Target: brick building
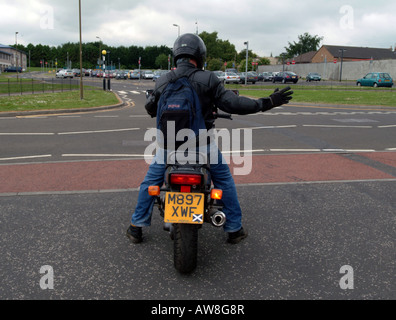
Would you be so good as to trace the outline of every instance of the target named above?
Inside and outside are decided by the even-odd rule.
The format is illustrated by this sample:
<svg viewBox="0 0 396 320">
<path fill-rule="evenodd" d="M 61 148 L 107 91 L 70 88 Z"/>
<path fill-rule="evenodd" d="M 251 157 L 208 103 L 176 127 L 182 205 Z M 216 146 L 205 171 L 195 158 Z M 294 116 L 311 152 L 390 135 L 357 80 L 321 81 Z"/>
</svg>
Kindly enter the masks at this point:
<svg viewBox="0 0 396 320">
<path fill-rule="evenodd" d="M 27 55 L 26 53 L 22 51 L 9 46 L 4 45 L 0 44 L 0 70 L 3 71 L 7 68 L 10 67 L 16 67 L 18 64 L 18 67 L 22 67 L 22 71 L 27 69 Z"/>
<path fill-rule="evenodd" d="M 311 62 L 314 63 L 332 62 L 334 59 L 341 60 L 342 52 L 343 50 L 343 61 L 358 61 L 381 60 L 385 60 L 396 59 L 396 53 L 390 49 L 379 48 L 359 47 L 342 46 L 328 45 L 323 45 L 316 53 L 312 58 Z"/>
</svg>

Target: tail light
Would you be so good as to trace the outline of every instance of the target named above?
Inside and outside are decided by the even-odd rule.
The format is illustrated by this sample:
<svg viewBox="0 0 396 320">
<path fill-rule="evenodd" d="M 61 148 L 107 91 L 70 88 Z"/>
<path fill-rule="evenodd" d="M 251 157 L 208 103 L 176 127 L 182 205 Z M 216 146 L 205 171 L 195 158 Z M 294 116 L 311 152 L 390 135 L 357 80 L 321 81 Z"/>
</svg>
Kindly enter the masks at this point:
<svg viewBox="0 0 396 320">
<path fill-rule="evenodd" d="M 211 192 L 211 199 L 220 200 L 222 199 L 223 191 L 219 189 L 212 189 Z"/>
<path fill-rule="evenodd" d="M 158 186 L 149 186 L 148 188 L 148 192 L 150 196 L 159 196 L 160 194 L 160 187 Z"/>
<path fill-rule="evenodd" d="M 180 174 L 172 174 L 171 177 L 171 184 L 186 185 L 197 185 L 201 184 L 202 178 L 202 176 L 200 175 Z"/>
</svg>

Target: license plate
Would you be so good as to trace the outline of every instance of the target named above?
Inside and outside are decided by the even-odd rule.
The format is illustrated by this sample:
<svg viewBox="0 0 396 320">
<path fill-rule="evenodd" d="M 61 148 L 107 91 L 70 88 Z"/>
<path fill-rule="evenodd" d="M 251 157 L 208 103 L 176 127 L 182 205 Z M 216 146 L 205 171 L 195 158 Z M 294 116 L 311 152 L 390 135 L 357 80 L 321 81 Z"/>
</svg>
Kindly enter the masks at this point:
<svg viewBox="0 0 396 320">
<path fill-rule="evenodd" d="M 167 223 L 196 224 L 203 224 L 204 212 L 204 194 L 198 193 L 185 193 L 167 192 L 165 199 L 165 210 L 164 221 Z"/>
</svg>

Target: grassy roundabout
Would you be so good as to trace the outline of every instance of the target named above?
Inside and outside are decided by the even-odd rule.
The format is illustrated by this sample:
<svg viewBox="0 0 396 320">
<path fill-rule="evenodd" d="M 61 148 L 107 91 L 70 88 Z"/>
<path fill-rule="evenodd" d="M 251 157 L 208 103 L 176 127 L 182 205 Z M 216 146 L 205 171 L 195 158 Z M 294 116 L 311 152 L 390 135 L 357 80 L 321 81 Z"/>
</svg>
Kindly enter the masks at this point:
<svg viewBox="0 0 396 320">
<path fill-rule="evenodd" d="M 84 90 L 84 99 L 80 100 L 80 91 L 73 91 L 49 93 L 34 94 L 11 96 L 0 96 L 0 112 L 49 110 L 70 109 L 88 108 L 115 105 L 120 102 L 117 97 L 111 92 L 100 90 Z"/>
</svg>

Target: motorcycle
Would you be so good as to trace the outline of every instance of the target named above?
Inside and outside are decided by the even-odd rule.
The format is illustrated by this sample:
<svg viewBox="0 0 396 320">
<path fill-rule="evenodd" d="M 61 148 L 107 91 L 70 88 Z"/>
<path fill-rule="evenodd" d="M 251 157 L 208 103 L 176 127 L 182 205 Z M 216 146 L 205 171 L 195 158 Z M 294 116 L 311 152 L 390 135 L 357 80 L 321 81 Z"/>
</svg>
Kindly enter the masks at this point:
<svg viewBox="0 0 396 320">
<path fill-rule="evenodd" d="M 226 219 L 226 215 L 222 212 L 223 206 L 221 201 L 223 193 L 222 190 L 213 188 L 211 184 L 208 159 L 207 155 L 202 153 L 197 152 L 188 154 L 189 162 L 178 160 L 185 159 L 185 152 L 173 151 L 168 154 L 163 187 L 155 186 L 150 186 L 148 190 L 149 195 L 155 197 L 154 206 L 158 208 L 161 216 L 164 220 L 164 230 L 169 232 L 174 244 L 174 266 L 179 272 L 184 274 L 193 272 L 197 266 L 198 244 L 198 230 L 202 227 L 203 223 L 208 223 L 217 228 L 224 226 Z M 214 112 L 214 118 L 223 118 L 232 120 L 231 115 Z M 147 91 L 146 96 L 150 95 L 152 91 Z"/>
</svg>

